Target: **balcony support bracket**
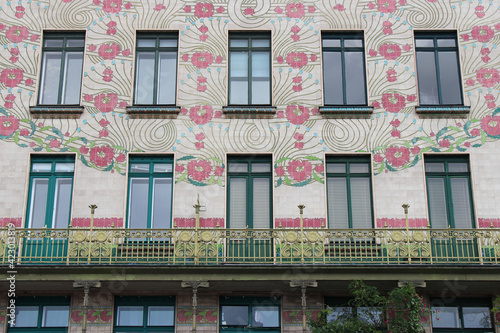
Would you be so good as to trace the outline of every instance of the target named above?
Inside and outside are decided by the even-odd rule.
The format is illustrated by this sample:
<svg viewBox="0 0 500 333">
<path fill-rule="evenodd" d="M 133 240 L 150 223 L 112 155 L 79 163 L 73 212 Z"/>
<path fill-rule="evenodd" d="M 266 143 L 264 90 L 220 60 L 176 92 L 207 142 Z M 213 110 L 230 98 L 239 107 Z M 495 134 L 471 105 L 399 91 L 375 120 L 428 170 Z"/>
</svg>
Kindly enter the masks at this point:
<svg viewBox="0 0 500 333">
<path fill-rule="evenodd" d="M 302 315 L 303 333 L 307 332 L 307 319 L 306 314 L 307 306 L 306 291 L 307 287 L 317 287 L 317 281 L 307 280 L 303 280 L 299 281 L 290 281 L 290 286 L 291 288 L 295 288 L 300 287 L 301 289 L 301 299 L 302 311 Z"/>
<path fill-rule="evenodd" d="M 208 288 L 209 286 L 209 282 L 207 281 L 182 281 L 180 285 L 184 288 L 192 288 L 192 310 L 193 314 L 192 323 L 192 332 L 196 332 L 196 327 L 197 307 L 197 300 L 198 296 L 197 295 L 198 289 L 199 287 L 203 287 Z"/>
<path fill-rule="evenodd" d="M 83 288 L 84 290 L 84 298 L 83 303 L 84 313 L 82 327 L 82 333 L 86 333 L 87 329 L 87 318 L 88 312 L 89 294 L 90 288 L 100 288 L 101 286 L 101 282 L 99 281 L 74 281 L 73 283 L 73 287 L 76 288 Z"/>
</svg>

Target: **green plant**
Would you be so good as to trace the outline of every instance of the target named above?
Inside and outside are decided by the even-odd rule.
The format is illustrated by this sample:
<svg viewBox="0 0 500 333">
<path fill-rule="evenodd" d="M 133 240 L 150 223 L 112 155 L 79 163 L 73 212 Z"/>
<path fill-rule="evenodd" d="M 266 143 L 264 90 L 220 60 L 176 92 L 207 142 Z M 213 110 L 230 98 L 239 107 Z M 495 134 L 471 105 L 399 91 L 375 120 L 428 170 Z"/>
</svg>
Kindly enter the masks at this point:
<svg viewBox="0 0 500 333">
<path fill-rule="evenodd" d="M 391 333 L 419 333 L 424 332 L 424 328 L 421 322 L 422 318 L 426 313 L 427 309 L 422 297 L 416 293 L 415 289 L 411 284 L 403 287 L 394 289 L 388 294 L 387 305 L 387 321 Z"/>
</svg>

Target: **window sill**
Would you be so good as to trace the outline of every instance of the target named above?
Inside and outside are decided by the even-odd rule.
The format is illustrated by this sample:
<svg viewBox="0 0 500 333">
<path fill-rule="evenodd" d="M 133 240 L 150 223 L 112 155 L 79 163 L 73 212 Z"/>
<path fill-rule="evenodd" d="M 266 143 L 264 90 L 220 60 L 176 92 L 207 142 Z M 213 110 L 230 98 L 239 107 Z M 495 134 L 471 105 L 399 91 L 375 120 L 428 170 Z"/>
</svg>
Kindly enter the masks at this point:
<svg viewBox="0 0 500 333">
<path fill-rule="evenodd" d="M 223 106 L 223 113 L 227 118 L 232 119 L 269 119 L 274 117 L 276 113 L 276 106 Z"/>
<path fill-rule="evenodd" d="M 84 110 L 84 107 L 79 105 L 48 105 L 44 106 L 30 106 L 30 113 L 35 117 L 43 119 L 48 119 L 52 118 L 59 119 L 79 119 Z"/>
<path fill-rule="evenodd" d="M 360 119 L 366 119 L 370 117 L 373 112 L 374 108 L 373 106 L 355 106 L 351 107 L 347 106 L 321 106 L 319 109 L 320 114 L 322 114 L 326 119 L 333 118 L 338 118 L 353 119 L 351 118 Z"/>
<path fill-rule="evenodd" d="M 180 106 L 156 105 L 146 106 L 127 106 L 126 108 L 127 112 L 130 116 L 130 118 L 135 119 L 173 119 L 177 118 L 177 117 L 180 112 Z"/>
<path fill-rule="evenodd" d="M 466 118 L 470 111 L 470 106 L 448 106 L 444 105 L 442 106 L 416 106 L 415 109 L 417 114 L 422 118 Z"/>
</svg>

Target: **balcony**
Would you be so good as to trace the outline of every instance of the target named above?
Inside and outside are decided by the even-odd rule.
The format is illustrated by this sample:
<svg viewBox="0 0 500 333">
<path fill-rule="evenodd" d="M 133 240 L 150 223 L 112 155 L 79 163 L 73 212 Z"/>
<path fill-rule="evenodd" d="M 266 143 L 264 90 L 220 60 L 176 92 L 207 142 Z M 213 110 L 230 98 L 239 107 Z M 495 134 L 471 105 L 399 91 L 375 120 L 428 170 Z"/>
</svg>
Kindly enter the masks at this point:
<svg viewBox="0 0 500 333">
<path fill-rule="evenodd" d="M 88 265 L 170 265 L 174 266 L 205 265 L 275 265 L 403 265 L 495 265 L 500 263 L 500 229 L 489 228 L 481 229 L 382 228 L 372 229 L 348 229 L 344 230 L 317 228 L 238 229 L 209 228 L 139 229 L 109 228 L 27 229 L 20 228 L 12 229 L 0 228 L 0 265 L 65 265 L 69 266 Z"/>
</svg>

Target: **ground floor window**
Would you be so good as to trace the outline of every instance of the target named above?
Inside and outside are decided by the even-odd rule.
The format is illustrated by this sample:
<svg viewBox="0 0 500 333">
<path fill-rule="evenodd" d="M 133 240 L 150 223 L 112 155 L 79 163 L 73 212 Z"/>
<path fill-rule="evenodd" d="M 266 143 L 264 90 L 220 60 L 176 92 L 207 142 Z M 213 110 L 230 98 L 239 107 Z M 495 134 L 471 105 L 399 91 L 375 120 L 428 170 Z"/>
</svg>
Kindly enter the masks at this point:
<svg viewBox="0 0 500 333">
<path fill-rule="evenodd" d="M 271 333 L 277 333 L 281 331 L 280 299 L 276 298 L 252 297 L 221 297 L 220 302 L 220 331 L 229 332 L 258 332 L 263 331 Z"/>
<path fill-rule="evenodd" d="M 29 332 L 33 333 L 38 332 L 68 332 L 70 305 L 70 297 L 16 297 L 15 324 L 8 327 L 8 332 Z"/>
<path fill-rule="evenodd" d="M 492 324 L 491 311 L 491 301 L 488 299 L 458 299 L 450 303 L 444 302 L 440 299 L 431 299 L 432 320 L 433 332 L 459 333 L 472 333 L 476 332 L 487 333 L 493 333 L 494 329 Z"/>
<path fill-rule="evenodd" d="M 131 332 L 137 333 L 158 332 L 174 332 L 174 325 L 175 301 L 174 297 L 165 296 L 153 297 L 138 297 L 132 296 L 126 297 L 124 296 L 115 298 L 115 322 L 114 333 Z"/>
<path fill-rule="evenodd" d="M 357 306 L 353 306 L 349 303 L 352 298 L 344 297 L 325 297 L 325 304 L 328 309 L 330 309 L 330 312 L 327 318 L 327 321 L 330 322 L 337 320 L 340 316 L 347 317 L 356 317 L 365 323 L 379 327 L 383 327 L 384 316 L 382 308 L 378 307 L 369 306 L 363 307 Z"/>
</svg>

